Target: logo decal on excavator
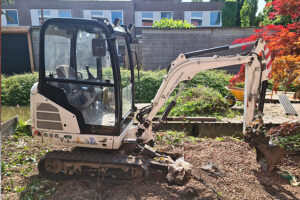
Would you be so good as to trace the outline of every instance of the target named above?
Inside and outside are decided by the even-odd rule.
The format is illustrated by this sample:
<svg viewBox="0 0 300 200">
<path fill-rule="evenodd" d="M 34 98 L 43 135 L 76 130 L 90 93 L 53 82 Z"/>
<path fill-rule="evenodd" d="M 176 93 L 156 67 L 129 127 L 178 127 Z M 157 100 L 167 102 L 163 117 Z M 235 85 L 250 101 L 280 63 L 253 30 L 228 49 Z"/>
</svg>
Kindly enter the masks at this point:
<svg viewBox="0 0 300 200">
<path fill-rule="evenodd" d="M 89 139 L 87 141 L 88 144 L 92 145 L 96 145 L 97 144 L 95 139 L 93 137 L 89 137 Z"/>
</svg>

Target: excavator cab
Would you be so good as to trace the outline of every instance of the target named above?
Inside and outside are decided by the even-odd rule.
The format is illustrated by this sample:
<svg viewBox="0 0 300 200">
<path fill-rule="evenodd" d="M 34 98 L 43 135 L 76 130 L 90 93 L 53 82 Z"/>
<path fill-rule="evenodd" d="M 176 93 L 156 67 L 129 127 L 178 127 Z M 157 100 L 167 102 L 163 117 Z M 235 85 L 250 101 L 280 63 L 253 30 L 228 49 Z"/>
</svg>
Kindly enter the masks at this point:
<svg viewBox="0 0 300 200">
<path fill-rule="evenodd" d="M 120 26 L 116 27 L 104 19 L 98 20 L 72 19 L 58 19 L 54 18 L 48 20 L 42 25 L 40 33 L 40 58 L 39 81 L 32 89 L 31 96 L 31 108 L 34 136 L 49 137 L 50 131 L 55 139 L 55 132 L 59 133 L 63 132 L 73 134 L 81 134 L 109 136 L 119 136 L 128 126 L 132 125 L 135 107 L 134 102 L 134 69 L 132 61 L 130 45 L 131 39 L 131 35 L 126 26 Z M 56 137 L 61 138 L 66 141 L 66 135 L 56 135 Z M 120 73 L 125 69 L 128 73 Z M 88 139 L 89 144 L 94 143 Z M 80 140 L 79 144 L 85 142 Z M 100 141 L 94 141 L 95 144 Z"/>
</svg>

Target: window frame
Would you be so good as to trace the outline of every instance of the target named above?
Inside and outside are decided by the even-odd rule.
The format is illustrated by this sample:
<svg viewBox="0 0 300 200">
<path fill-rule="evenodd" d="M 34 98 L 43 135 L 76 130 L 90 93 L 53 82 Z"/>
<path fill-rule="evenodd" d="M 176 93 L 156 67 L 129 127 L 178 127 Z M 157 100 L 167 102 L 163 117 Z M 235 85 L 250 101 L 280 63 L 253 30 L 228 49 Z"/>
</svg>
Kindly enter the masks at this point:
<svg viewBox="0 0 300 200">
<path fill-rule="evenodd" d="M 72 18 L 72 11 L 68 9 L 59 9 L 58 12 L 58 17 L 61 18 Z M 61 11 L 65 11 L 70 12 L 70 17 L 61 17 L 60 14 Z"/>
<path fill-rule="evenodd" d="M 142 27 L 152 27 L 152 26 L 154 22 L 154 12 L 152 11 L 142 11 L 141 14 L 141 23 Z M 143 24 L 143 20 L 150 20 L 148 21 L 152 20 L 152 25 L 150 26 L 144 26 Z M 144 17 L 143 18 L 143 13 L 151 13 L 152 14 L 152 18 Z"/>
<path fill-rule="evenodd" d="M 191 11 L 191 19 L 190 17 L 191 21 L 191 25 L 192 24 L 192 20 L 194 19 L 199 20 L 201 20 L 201 26 L 195 26 L 198 27 L 202 27 L 203 25 L 203 11 Z M 195 13 L 201 13 L 201 17 L 193 17 L 192 14 Z"/>
<path fill-rule="evenodd" d="M 173 11 L 161 11 L 160 14 L 160 19 L 165 19 L 163 18 L 162 17 L 162 13 L 171 13 L 171 18 L 170 19 L 174 18 L 173 17 Z M 168 17 L 167 19 L 169 19 Z"/>
<path fill-rule="evenodd" d="M 209 19 L 210 23 L 209 21 L 210 26 L 222 26 L 222 12 L 220 11 L 210 11 L 210 21 Z M 220 20 L 219 24 L 214 24 L 216 25 L 211 24 L 212 20 L 211 22 L 211 14 L 213 13 L 220 13 Z"/>
<path fill-rule="evenodd" d="M 6 25 L 3 26 L 19 26 L 19 20 L 18 9 L 3 9 L 7 15 L 7 11 L 16 11 L 17 17 L 17 19 L 18 23 L 16 24 L 8 24 L 8 21 L 6 17 L 5 21 L 6 19 Z"/>
<path fill-rule="evenodd" d="M 101 17 L 102 18 L 104 17 L 104 11 L 103 10 L 90 10 L 91 19 L 96 19 L 97 17 Z M 93 14 L 92 14 L 93 12 L 101 12 L 102 14 L 101 15 L 95 15 L 93 16 Z M 94 17 L 94 18 L 93 18 Z"/>
<path fill-rule="evenodd" d="M 115 12 L 121 12 L 122 16 L 120 25 L 123 25 L 124 23 L 124 18 L 123 20 L 124 17 L 123 10 L 111 10 L 111 23 L 113 23 L 114 22 L 112 18 L 112 13 Z"/>
</svg>

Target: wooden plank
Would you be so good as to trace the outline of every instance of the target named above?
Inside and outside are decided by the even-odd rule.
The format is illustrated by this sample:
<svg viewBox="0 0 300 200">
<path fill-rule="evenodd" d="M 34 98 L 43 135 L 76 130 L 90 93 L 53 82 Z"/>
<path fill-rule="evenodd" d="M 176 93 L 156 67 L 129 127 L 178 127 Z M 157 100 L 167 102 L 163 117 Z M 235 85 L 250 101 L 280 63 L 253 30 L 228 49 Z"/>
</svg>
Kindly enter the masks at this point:
<svg viewBox="0 0 300 200">
<path fill-rule="evenodd" d="M 26 33 L 28 32 L 30 28 L 26 26 L 21 26 L 17 27 L 1 27 L 1 33 L 5 34 L 20 33 L 18 34 Z"/>
<path fill-rule="evenodd" d="M 30 63 L 31 67 L 31 71 L 33 74 L 34 70 L 34 62 L 33 53 L 32 42 L 31 37 L 31 33 L 29 30 L 27 33 L 28 46 L 29 50 Z"/>
</svg>

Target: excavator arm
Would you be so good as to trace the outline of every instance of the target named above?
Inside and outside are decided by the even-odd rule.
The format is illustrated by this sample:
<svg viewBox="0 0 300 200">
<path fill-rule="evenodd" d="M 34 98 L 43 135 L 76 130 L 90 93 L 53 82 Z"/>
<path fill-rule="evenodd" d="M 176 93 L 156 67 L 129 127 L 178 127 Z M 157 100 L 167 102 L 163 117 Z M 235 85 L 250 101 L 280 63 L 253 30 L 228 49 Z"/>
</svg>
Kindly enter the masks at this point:
<svg viewBox="0 0 300 200">
<path fill-rule="evenodd" d="M 154 139 L 152 121 L 159 110 L 169 98 L 171 94 L 180 82 L 185 82 L 190 80 L 198 73 L 205 70 L 222 68 L 227 66 L 245 64 L 246 68 L 245 86 L 244 119 L 244 131 L 246 130 L 246 126 L 253 120 L 255 114 L 256 104 L 260 102 L 260 108 L 263 108 L 263 100 L 257 101 L 262 97 L 264 98 L 266 87 L 262 90 L 262 85 L 266 86 L 268 78 L 269 70 L 267 68 L 267 61 L 265 54 L 265 46 L 266 44 L 261 38 L 255 42 L 251 42 L 242 44 L 221 47 L 181 54 L 171 63 L 168 73 L 165 77 L 156 95 L 151 104 L 151 106 L 143 109 L 137 114 L 137 118 L 140 123 L 137 133 L 138 138 L 146 142 Z M 206 53 L 240 47 L 251 44 L 255 44 L 253 50 L 244 54 L 226 56 L 200 57 L 196 57 Z M 179 92 L 171 103 L 166 109 L 160 121 L 164 121 L 171 110 L 175 105 L 175 101 L 179 95 Z M 180 93 L 184 86 L 184 84 L 179 90 Z M 144 115 L 148 115 L 145 118 Z"/>
</svg>

